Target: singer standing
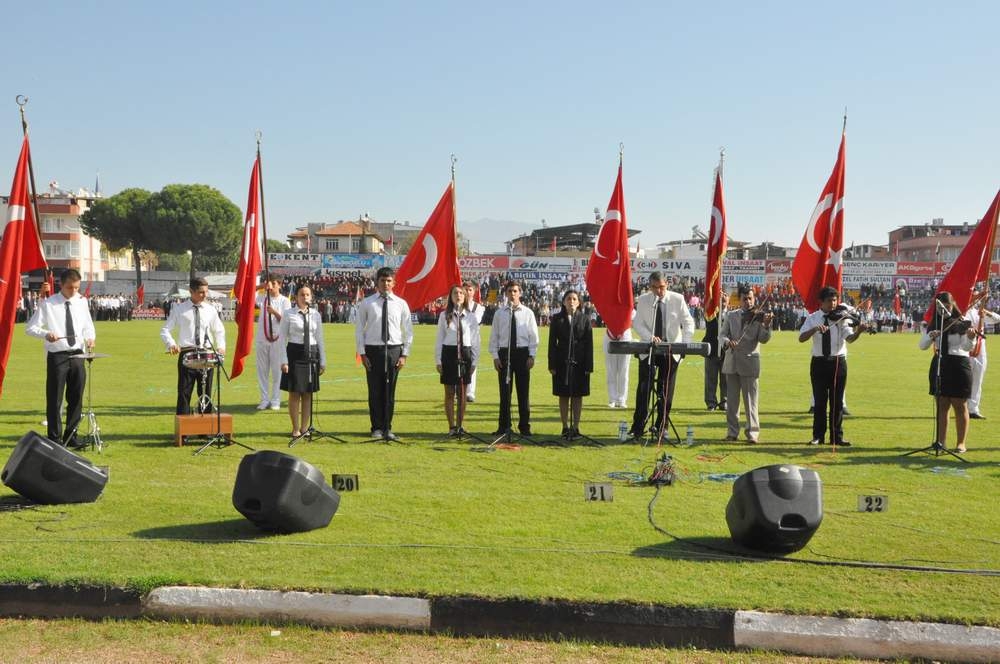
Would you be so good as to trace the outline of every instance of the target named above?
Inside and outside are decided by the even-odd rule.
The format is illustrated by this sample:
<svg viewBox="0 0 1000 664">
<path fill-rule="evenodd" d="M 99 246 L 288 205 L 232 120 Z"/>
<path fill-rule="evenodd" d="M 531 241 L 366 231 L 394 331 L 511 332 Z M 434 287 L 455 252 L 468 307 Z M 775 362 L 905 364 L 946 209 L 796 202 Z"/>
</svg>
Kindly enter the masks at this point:
<svg viewBox="0 0 1000 664">
<path fill-rule="evenodd" d="M 650 274 L 648 285 L 649 291 L 638 297 L 633 327 L 640 341 L 644 343 L 666 343 L 691 342 L 694 331 L 694 321 L 682 295 L 668 290 L 668 284 L 661 272 L 657 271 Z M 640 354 L 639 359 L 639 377 L 633 423 L 630 432 L 635 439 L 643 438 L 648 415 L 649 399 L 654 382 L 656 392 L 654 421 L 652 431 L 655 437 L 659 437 L 669 419 L 676 380 L 676 373 L 681 360 L 681 356 L 660 354 Z"/>
<path fill-rule="evenodd" d="M 26 327 L 27 335 L 45 340 L 46 360 L 46 409 L 47 436 L 51 441 L 62 444 L 71 449 L 78 449 L 86 445 L 78 443 L 76 436 L 82 413 L 83 393 L 86 381 L 86 371 L 81 354 L 93 348 L 96 340 L 96 333 L 87 302 L 79 293 L 81 275 L 77 270 L 70 268 L 63 271 L 60 278 L 60 292 L 39 302 Z M 65 429 L 63 429 L 61 415 L 64 393 L 67 406 Z"/>
<path fill-rule="evenodd" d="M 847 365 L 847 344 L 857 340 L 865 326 L 860 323 L 854 330 L 849 316 L 838 317 L 833 313 L 839 303 L 839 293 L 834 287 L 824 286 L 819 292 L 820 308 L 807 316 L 800 329 L 799 341 L 804 342 L 812 339 L 810 374 L 814 403 L 811 445 L 824 444 L 827 431 L 827 408 L 830 413 L 830 443 L 842 447 L 848 447 L 852 444 L 843 438 L 843 427 L 844 395 L 848 376 Z"/>
<path fill-rule="evenodd" d="M 456 285 L 451 288 L 446 310 L 439 314 L 434 352 L 435 365 L 445 392 L 444 408 L 449 427 L 449 436 L 460 436 L 465 433 L 462 424 L 465 412 L 465 399 L 462 398 L 470 379 L 474 374 L 480 351 L 479 327 L 473 313 L 466 308 L 465 298 L 467 291 L 461 285 Z M 457 412 L 455 408 L 457 399 Z"/>
<path fill-rule="evenodd" d="M 946 445 L 949 409 L 954 411 L 957 439 L 956 452 L 967 453 L 966 441 L 969 419 L 967 400 L 971 394 L 972 380 L 972 370 L 969 355 L 974 346 L 977 331 L 961 314 L 950 292 L 942 291 L 935 296 L 935 312 L 929 327 L 918 342 L 920 349 L 925 350 L 933 345 L 935 350 L 929 370 L 930 393 L 936 400 L 937 444 Z M 940 372 L 940 384 L 936 381 Z"/>
<path fill-rule="evenodd" d="M 506 285 L 507 306 L 500 309 L 494 315 L 489 345 L 489 351 L 494 360 L 494 366 L 497 371 L 500 391 L 500 404 L 497 430 L 494 435 L 505 435 L 511 428 L 512 388 L 516 387 L 518 403 L 518 432 L 524 436 L 531 436 L 529 395 L 530 389 L 530 372 L 533 367 L 539 341 L 539 334 L 534 312 L 521 303 L 521 286 L 512 280 Z M 508 361 L 510 366 L 510 383 L 508 383 Z"/>
<path fill-rule="evenodd" d="M 178 355 L 178 375 L 176 415 L 191 414 L 190 399 L 196 385 L 200 404 L 202 395 L 211 396 L 214 368 L 208 369 L 204 389 L 201 382 L 202 370 L 185 368 L 183 361 L 190 353 L 203 350 L 214 350 L 221 358 L 225 353 L 226 344 L 224 327 L 215 306 L 206 303 L 209 288 L 206 279 L 198 277 L 190 281 L 190 298 L 172 307 L 170 313 L 159 335 L 170 354 Z M 179 331 L 176 342 L 171 332 L 175 328 Z M 213 412 L 211 406 L 204 412 Z"/>
<path fill-rule="evenodd" d="M 265 284 L 266 293 L 257 298 L 257 305 L 260 310 L 255 340 L 256 350 L 256 365 L 260 395 L 260 401 L 256 409 L 280 410 L 280 384 L 282 376 L 281 360 L 286 341 L 281 332 L 282 314 L 292 306 L 290 300 L 280 293 L 280 279 L 271 277 Z"/>
<path fill-rule="evenodd" d="M 481 344 L 478 328 L 481 324 L 485 312 L 485 308 L 480 302 L 476 301 L 476 297 L 479 293 L 479 287 L 474 281 L 466 280 L 463 284 L 465 295 L 465 305 L 467 310 L 471 317 L 469 323 L 474 323 L 477 328 L 477 344 Z M 477 377 L 478 373 L 474 366 L 466 388 L 466 399 L 467 403 L 475 403 L 475 398 Z M 482 349 L 476 348 L 477 357 Z"/>
<path fill-rule="evenodd" d="M 552 378 L 552 394 L 559 397 L 560 415 L 563 429 L 561 435 L 569 441 L 579 437 L 579 424 L 582 411 L 582 397 L 590 395 L 590 376 L 593 371 L 593 337 L 590 317 L 580 311 L 580 297 L 577 291 L 569 290 L 564 294 L 562 310 L 551 316 L 548 346 L 548 368 Z"/>
<path fill-rule="evenodd" d="M 296 292 L 296 305 L 285 310 L 281 319 L 279 336 L 288 342 L 282 347 L 279 360 L 281 372 L 280 387 L 289 393 L 289 411 L 292 427 L 291 437 L 296 438 L 302 434 L 302 428 L 309 426 L 312 410 L 313 394 L 320 389 L 319 377 L 325 372 L 326 356 L 323 332 L 322 317 L 319 311 L 311 307 L 313 297 L 311 288 L 307 285 L 300 285 Z"/>
<path fill-rule="evenodd" d="M 986 419 L 980 409 L 981 405 L 982 387 L 987 365 L 987 357 L 985 325 L 1000 323 L 1000 315 L 985 308 L 983 301 L 987 295 L 978 290 L 972 292 L 972 302 L 980 301 L 980 305 L 971 307 L 966 313 L 966 317 L 972 322 L 972 326 L 980 335 L 975 342 L 974 347 L 970 354 L 970 361 L 972 376 L 970 395 L 968 402 L 969 418 L 974 419 Z"/>
<path fill-rule="evenodd" d="M 377 292 L 363 300 L 358 307 L 356 323 L 356 350 L 366 370 L 372 439 L 397 440 L 397 436 L 392 432 L 396 384 L 399 372 L 405 365 L 413 338 L 411 315 L 407 302 L 392 293 L 395 281 L 395 270 L 384 266 L 376 272 Z"/>
</svg>

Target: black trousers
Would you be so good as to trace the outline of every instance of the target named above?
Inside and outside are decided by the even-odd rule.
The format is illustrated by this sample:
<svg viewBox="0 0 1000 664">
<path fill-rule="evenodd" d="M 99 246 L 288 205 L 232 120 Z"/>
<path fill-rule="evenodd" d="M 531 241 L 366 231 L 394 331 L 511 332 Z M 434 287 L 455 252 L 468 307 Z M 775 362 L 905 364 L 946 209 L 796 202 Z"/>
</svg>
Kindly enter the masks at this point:
<svg viewBox="0 0 1000 664">
<path fill-rule="evenodd" d="M 196 387 L 199 400 L 204 393 L 211 397 L 214 373 L 214 369 L 208 369 L 204 387 L 201 382 L 202 374 L 201 370 L 186 368 L 183 364 L 183 359 L 188 352 L 182 350 L 178 357 L 178 373 L 177 394 L 176 415 L 186 415 L 192 413 L 190 402 L 192 393 Z M 209 406 L 204 412 L 213 412 L 213 408 Z"/>
<path fill-rule="evenodd" d="M 402 354 L 402 346 L 398 345 L 382 346 L 373 346 L 365 345 L 365 354 L 370 363 L 371 369 L 367 371 L 368 402 L 371 426 L 372 431 L 391 431 L 395 402 L 395 394 L 398 372 L 396 364 Z"/>
<path fill-rule="evenodd" d="M 838 443 L 844 439 L 842 427 L 843 415 L 843 402 L 848 372 L 846 356 L 836 356 L 828 358 L 814 356 L 811 361 L 810 374 L 814 400 L 813 429 L 813 438 L 823 442 L 827 431 L 828 420 L 827 416 L 829 404 L 832 423 L 831 440 Z"/>
<path fill-rule="evenodd" d="M 498 430 L 505 432 L 511 425 L 511 399 L 512 389 L 516 388 L 518 407 L 518 429 L 520 433 L 527 434 L 530 430 L 530 371 L 527 365 L 530 355 L 527 347 L 519 347 L 510 352 L 511 370 L 511 385 L 506 384 L 507 370 L 508 348 L 499 348 L 499 358 L 501 362 L 501 370 L 497 372 L 500 391 L 500 402 L 498 422 Z"/>
<path fill-rule="evenodd" d="M 47 434 L 49 439 L 57 443 L 71 442 L 81 421 L 83 392 L 86 380 L 86 372 L 83 359 L 69 353 L 55 353 L 49 352 L 47 356 L 46 395 Z M 64 393 L 67 406 L 65 429 L 62 424 L 62 406 Z"/>
<path fill-rule="evenodd" d="M 655 355 L 651 365 L 648 358 L 639 360 L 639 376 L 636 397 L 636 404 L 631 433 L 638 436 L 643 435 L 648 415 L 650 391 L 655 380 L 655 394 L 654 407 L 655 411 L 652 429 L 658 433 L 665 424 L 665 418 L 669 419 L 676 382 L 676 376 L 679 363 L 672 355 Z"/>
<path fill-rule="evenodd" d="M 704 398 L 706 406 L 711 407 L 716 407 L 726 401 L 727 391 L 727 381 L 726 374 L 721 372 L 723 360 L 724 359 L 713 354 L 705 357 L 704 372 L 705 381 Z M 717 348 L 717 343 L 712 345 Z"/>
</svg>

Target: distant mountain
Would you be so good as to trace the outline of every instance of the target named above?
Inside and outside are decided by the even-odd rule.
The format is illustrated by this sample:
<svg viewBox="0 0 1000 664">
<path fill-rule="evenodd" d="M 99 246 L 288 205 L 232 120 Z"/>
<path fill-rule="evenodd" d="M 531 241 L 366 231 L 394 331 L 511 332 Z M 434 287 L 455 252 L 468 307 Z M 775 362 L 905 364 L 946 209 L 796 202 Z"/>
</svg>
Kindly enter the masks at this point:
<svg viewBox="0 0 1000 664">
<path fill-rule="evenodd" d="M 505 242 L 524 234 L 529 234 L 537 228 L 536 224 L 507 220 L 500 220 L 488 218 L 481 218 L 474 221 L 460 220 L 458 224 L 458 231 L 470 240 L 472 251 L 476 253 L 506 253 Z"/>
</svg>

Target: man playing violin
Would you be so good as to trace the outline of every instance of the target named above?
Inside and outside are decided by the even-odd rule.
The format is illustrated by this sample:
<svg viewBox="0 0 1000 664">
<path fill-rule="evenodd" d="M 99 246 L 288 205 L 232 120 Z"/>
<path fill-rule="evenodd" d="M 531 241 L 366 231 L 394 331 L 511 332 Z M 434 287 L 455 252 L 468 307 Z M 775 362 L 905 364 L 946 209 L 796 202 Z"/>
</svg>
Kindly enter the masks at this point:
<svg viewBox="0 0 1000 664">
<path fill-rule="evenodd" d="M 758 402 L 759 398 L 758 387 L 760 371 L 760 344 L 766 343 L 771 339 L 772 313 L 764 310 L 763 306 L 756 306 L 756 295 L 749 285 L 738 285 L 738 294 L 740 298 L 740 308 L 727 313 L 722 323 L 720 334 L 720 347 L 726 348 L 721 371 L 726 375 L 727 392 L 726 405 L 727 427 L 726 441 L 738 441 L 741 394 L 747 419 L 745 434 L 748 443 L 757 444 L 759 435 Z"/>
<path fill-rule="evenodd" d="M 844 438 L 842 429 L 844 392 L 847 380 L 847 344 L 857 340 L 866 327 L 860 320 L 856 311 L 845 305 L 839 305 L 839 293 L 834 287 L 824 286 L 819 292 L 820 307 L 806 317 L 800 329 L 799 342 L 805 342 L 812 339 L 810 377 L 815 405 L 813 418 L 811 446 L 824 443 L 827 431 L 827 412 L 829 407 L 830 444 L 847 447 L 852 444 Z"/>
<path fill-rule="evenodd" d="M 974 291 L 972 295 L 973 306 L 966 312 L 966 316 L 971 322 L 973 327 L 978 333 L 973 349 L 970 353 L 970 361 L 972 378 L 970 395 L 968 402 L 969 417 L 973 419 L 985 419 L 980 410 L 982 391 L 982 384 L 987 365 L 985 327 L 987 323 L 995 324 L 1000 322 L 1000 315 L 985 308 L 986 298 L 986 293 Z"/>
</svg>

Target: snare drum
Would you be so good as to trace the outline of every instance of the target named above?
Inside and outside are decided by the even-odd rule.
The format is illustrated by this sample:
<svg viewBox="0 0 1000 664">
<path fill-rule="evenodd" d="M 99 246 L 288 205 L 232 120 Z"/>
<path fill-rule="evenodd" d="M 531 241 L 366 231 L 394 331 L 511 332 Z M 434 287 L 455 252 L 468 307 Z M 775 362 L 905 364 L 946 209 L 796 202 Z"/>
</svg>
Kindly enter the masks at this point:
<svg viewBox="0 0 1000 664">
<path fill-rule="evenodd" d="M 218 362 L 219 356 L 216 352 L 201 350 L 195 350 L 187 353 L 182 359 L 182 364 L 185 368 L 195 370 L 205 370 L 213 368 Z"/>
</svg>

